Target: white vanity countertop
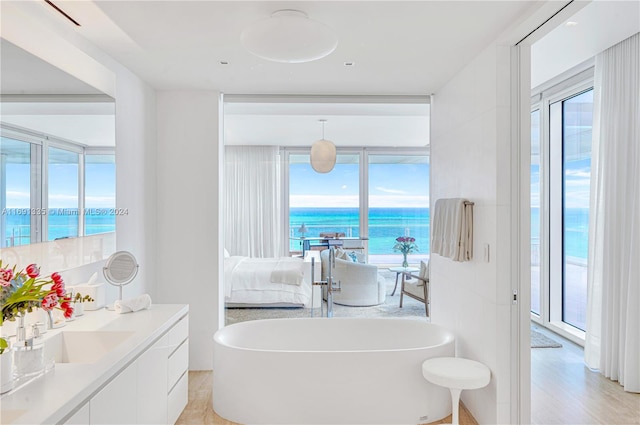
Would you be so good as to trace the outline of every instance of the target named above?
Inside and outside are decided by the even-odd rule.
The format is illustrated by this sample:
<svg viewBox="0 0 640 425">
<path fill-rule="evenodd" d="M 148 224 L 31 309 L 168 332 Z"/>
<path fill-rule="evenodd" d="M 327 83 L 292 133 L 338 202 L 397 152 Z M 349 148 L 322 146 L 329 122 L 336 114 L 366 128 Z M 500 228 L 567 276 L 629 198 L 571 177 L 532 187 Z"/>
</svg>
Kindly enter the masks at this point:
<svg viewBox="0 0 640 425">
<path fill-rule="evenodd" d="M 160 304 L 134 313 L 120 314 L 104 309 L 88 312 L 61 328 L 49 330 L 44 336 L 45 340 L 59 332 L 72 331 L 129 331 L 134 333 L 95 362 L 90 364 L 74 363 L 56 364 L 54 369 L 18 388 L 0 397 L 1 424 L 30 424 L 57 423 L 67 419 L 84 401 L 89 399 L 132 362 L 174 324 L 189 311 L 188 305 Z"/>
</svg>

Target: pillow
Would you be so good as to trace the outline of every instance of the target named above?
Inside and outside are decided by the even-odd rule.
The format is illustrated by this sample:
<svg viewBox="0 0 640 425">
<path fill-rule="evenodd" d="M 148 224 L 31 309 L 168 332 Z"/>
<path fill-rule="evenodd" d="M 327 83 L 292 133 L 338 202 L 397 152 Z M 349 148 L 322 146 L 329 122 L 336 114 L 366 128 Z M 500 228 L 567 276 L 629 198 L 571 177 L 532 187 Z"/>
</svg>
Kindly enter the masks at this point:
<svg viewBox="0 0 640 425">
<path fill-rule="evenodd" d="M 230 257 L 230 255 L 226 248 L 224 248 L 224 258 L 226 258 Z"/>
<path fill-rule="evenodd" d="M 349 253 L 348 254 L 349 259 L 354 262 L 358 262 L 358 259 L 356 253 L 353 251 Z"/>
<path fill-rule="evenodd" d="M 420 268 L 419 277 L 427 281 L 429 280 L 429 263 L 422 260 L 420 264 Z"/>
<path fill-rule="evenodd" d="M 334 252 L 335 254 L 335 258 L 339 259 L 348 260 L 349 260 L 350 262 L 351 258 L 349 258 L 348 253 L 343 249 L 339 247 L 337 247 Z"/>
</svg>

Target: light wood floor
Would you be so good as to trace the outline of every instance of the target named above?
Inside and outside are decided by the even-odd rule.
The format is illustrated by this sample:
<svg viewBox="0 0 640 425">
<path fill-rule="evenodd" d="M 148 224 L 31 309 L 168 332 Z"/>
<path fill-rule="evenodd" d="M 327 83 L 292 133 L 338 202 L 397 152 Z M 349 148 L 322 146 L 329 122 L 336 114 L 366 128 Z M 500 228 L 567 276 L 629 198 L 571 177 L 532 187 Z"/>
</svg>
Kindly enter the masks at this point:
<svg viewBox="0 0 640 425">
<path fill-rule="evenodd" d="M 563 348 L 539 348 L 531 350 L 532 380 L 531 390 L 532 414 L 532 424 L 548 425 L 563 424 L 596 424 L 621 425 L 640 424 L 640 394 L 626 393 L 618 383 L 605 378 L 599 373 L 590 371 L 584 364 L 583 348 L 543 328 L 537 330 L 562 343 Z"/>
<path fill-rule="evenodd" d="M 213 375 L 211 371 L 191 371 L 189 374 L 189 401 L 184 411 L 177 421 L 177 425 L 239 425 L 222 418 L 213 411 L 212 404 L 212 381 Z M 460 425 L 477 425 L 477 423 L 465 407 L 461 404 L 460 419 Z M 441 421 L 433 422 L 433 424 L 438 424 L 451 423 L 451 415 Z"/>
</svg>

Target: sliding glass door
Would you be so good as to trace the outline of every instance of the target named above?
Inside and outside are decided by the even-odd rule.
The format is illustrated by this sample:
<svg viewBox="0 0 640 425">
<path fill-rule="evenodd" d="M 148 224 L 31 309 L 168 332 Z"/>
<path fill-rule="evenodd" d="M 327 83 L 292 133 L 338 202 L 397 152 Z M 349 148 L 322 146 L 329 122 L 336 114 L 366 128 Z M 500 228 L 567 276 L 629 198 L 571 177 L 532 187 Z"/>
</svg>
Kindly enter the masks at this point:
<svg viewBox="0 0 640 425">
<path fill-rule="evenodd" d="M 532 319 L 577 343 L 583 343 L 586 326 L 587 292 L 587 272 L 589 240 L 590 193 L 592 153 L 593 99 L 593 69 L 591 68 L 532 96 L 531 129 L 531 168 L 530 172 L 531 208 L 531 307 Z"/>
<path fill-rule="evenodd" d="M 593 90 L 589 87 L 549 103 L 549 135 L 550 165 L 549 181 L 550 237 L 549 255 L 550 273 L 549 279 L 550 291 L 550 322 L 567 325 L 582 331 L 586 329 L 588 239 L 591 162 L 591 153 Z"/>
<path fill-rule="evenodd" d="M 563 129 L 562 142 L 563 146 L 562 177 L 563 194 L 562 199 L 563 242 L 562 251 L 563 285 L 562 290 L 562 321 L 582 330 L 586 330 L 587 278 L 587 270 L 589 215 L 591 160 L 592 128 L 593 90 L 589 90 L 562 101 L 562 123 Z"/>
</svg>

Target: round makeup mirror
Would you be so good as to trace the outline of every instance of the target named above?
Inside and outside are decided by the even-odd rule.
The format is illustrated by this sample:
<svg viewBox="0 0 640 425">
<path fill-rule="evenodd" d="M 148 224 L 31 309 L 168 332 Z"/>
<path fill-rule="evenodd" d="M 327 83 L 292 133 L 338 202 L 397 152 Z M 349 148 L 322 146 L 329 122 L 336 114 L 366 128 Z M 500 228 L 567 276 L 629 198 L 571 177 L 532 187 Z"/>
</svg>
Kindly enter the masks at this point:
<svg viewBox="0 0 640 425">
<path fill-rule="evenodd" d="M 138 273 L 139 266 L 134 255 L 127 251 L 119 251 L 112 254 L 108 259 L 103 269 L 103 273 L 105 278 L 109 284 L 119 287 L 119 295 L 118 299 L 122 300 L 123 287 L 132 281 Z"/>
</svg>

